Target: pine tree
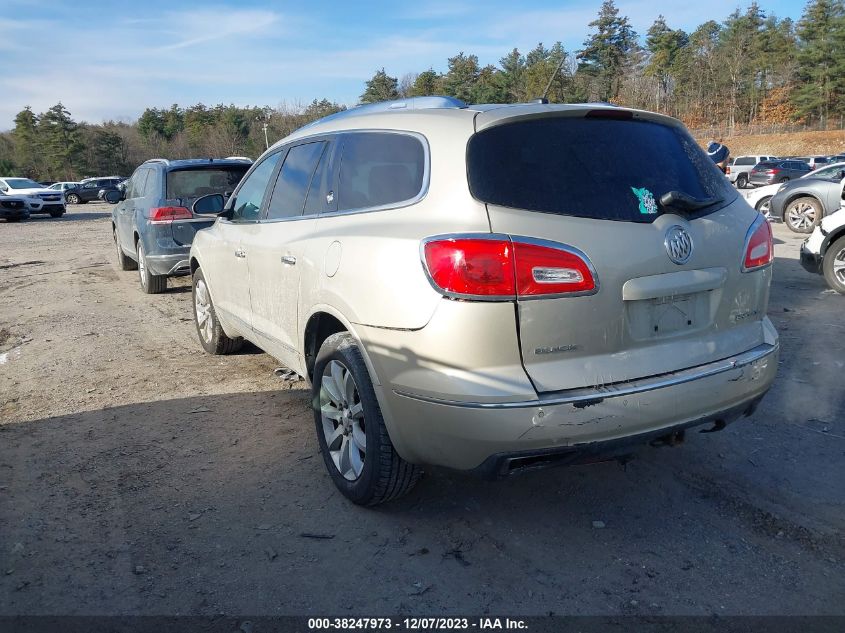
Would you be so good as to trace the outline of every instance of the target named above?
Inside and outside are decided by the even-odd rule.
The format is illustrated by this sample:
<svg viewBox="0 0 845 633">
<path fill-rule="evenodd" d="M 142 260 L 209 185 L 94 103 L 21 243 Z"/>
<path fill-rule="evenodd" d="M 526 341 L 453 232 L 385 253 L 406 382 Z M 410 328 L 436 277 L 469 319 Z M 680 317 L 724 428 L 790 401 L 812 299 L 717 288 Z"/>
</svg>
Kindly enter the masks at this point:
<svg viewBox="0 0 845 633">
<path fill-rule="evenodd" d="M 845 7 L 842 0 L 811 0 L 806 7 L 797 29 L 799 44 L 797 57 L 798 65 L 798 86 L 793 95 L 799 116 L 806 116 L 826 125 L 831 116 L 845 112 L 845 18 Z"/>
<path fill-rule="evenodd" d="M 394 100 L 398 98 L 398 78 L 387 75 L 384 68 L 376 72 L 372 78 L 366 82 L 365 92 L 360 96 L 360 103 L 374 103 L 382 101 Z"/>
<path fill-rule="evenodd" d="M 646 47 L 650 57 L 644 71 L 646 75 L 654 77 L 657 81 L 656 100 L 656 109 L 672 113 L 668 103 L 673 84 L 674 72 L 680 53 L 688 43 L 688 36 L 684 31 L 671 29 L 667 24 L 663 15 L 660 15 L 647 32 Z"/>
<path fill-rule="evenodd" d="M 38 177 L 42 162 L 41 159 L 42 153 L 40 149 L 38 135 L 38 118 L 32 111 L 31 106 L 27 106 L 14 118 L 15 126 L 11 133 L 14 145 L 13 155 L 15 164 L 20 174 L 31 178 Z"/>
<path fill-rule="evenodd" d="M 47 177 L 54 178 L 72 180 L 83 170 L 82 158 L 84 149 L 78 124 L 72 119 L 69 111 L 60 102 L 39 116 L 38 132 L 39 144 L 44 153 Z"/>
<path fill-rule="evenodd" d="M 474 55 L 466 55 L 463 51 L 448 60 L 448 70 L 443 79 L 443 86 L 445 93 L 467 103 L 473 103 L 474 99 L 476 86 L 481 70 L 479 66 L 478 57 Z"/>
<path fill-rule="evenodd" d="M 627 17 L 620 17 L 613 0 L 605 0 L 596 19 L 588 24 L 594 31 L 584 43 L 584 49 L 578 53 L 579 71 L 592 78 L 592 96 L 602 101 L 612 101 L 617 98 L 629 59 L 637 49 L 637 35 L 631 26 Z"/>
<path fill-rule="evenodd" d="M 441 82 L 441 78 L 433 69 L 429 69 L 418 74 L 409 92 L 409 96 L 427 96 L 436 95 L 442 93 Z"/>
</svg>

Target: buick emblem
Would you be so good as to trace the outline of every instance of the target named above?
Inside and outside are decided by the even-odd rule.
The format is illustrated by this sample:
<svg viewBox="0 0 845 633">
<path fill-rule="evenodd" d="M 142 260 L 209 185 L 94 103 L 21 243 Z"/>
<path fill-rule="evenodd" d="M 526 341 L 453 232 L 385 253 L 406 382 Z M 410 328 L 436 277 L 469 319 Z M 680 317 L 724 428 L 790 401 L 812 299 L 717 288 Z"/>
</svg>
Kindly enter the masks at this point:
<svg viewBox="0 0 845 633">
<path fill-rule="evenodd" d="M 679 265 L 685 264 L 689 259 L 692 253 L 693 247 L 692 238 L 682 226 L 678 225 L 673 225 L 667 230 L 664 242 L 669 258 L 675 263 Z"/>
</svg>

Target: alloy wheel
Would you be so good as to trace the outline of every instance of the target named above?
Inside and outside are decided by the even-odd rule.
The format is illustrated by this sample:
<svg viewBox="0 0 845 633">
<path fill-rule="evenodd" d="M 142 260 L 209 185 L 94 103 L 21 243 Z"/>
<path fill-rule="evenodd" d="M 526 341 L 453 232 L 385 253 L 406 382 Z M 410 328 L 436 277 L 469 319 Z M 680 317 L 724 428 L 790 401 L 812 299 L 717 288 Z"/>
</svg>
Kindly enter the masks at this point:
<svg viewBox="0 0 845 633">
<path fill-rule="evenodd" d="M 320 397 L 320 408 L 323 432 L 332 461 L 340 474 L 349 481 L 357 480 L 363 471 L 366 452 L 366 430 L 363 407 L 355 380 L 348 368 L 336 359 L 327 363 L 321 376 Z"/>
<path fill-rule="evenodd" d="M 805 202 L 800 201 L 791 204 L 787 210 L 787 221 L 791 228 L 799 231 L 811 229 L 815 225 L 816 211 L 814 207 L 810 204 Z"/>
<path fill-rule="evenodd" d="M 140 282 L 143 288 L 147 288 L 146 266 L 145 257 L 142 245 L 141 245 L 139 241 L 137 248 L 138 258 L 138 267 L 140 278 Z"/>
<path fill-rule="evenodd" d="M 845 286 L 845 248 L 841 248 L 835 255 L 833 261 L 833 274 L 839 283 Z"/>
<path fill-rule="evenodd" d="M 196 284 L 194 305 L 197 324 L 202 337 L 205 342 L 210 342 L 213 334 L 213 322 L 211 314 L 211 302 L 207 287 L 203 279 L 199 279 Z"/>
</svg>

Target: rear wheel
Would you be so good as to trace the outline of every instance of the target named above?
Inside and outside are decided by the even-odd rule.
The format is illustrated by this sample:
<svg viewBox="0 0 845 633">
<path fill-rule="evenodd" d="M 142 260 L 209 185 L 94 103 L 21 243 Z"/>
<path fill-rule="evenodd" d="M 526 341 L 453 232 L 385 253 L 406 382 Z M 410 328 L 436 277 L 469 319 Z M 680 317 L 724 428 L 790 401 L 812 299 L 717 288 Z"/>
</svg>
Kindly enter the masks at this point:
<svg viewBox="0 0 845 633">
<path fill-rule="evenodd" d="M 64 215 L 64 211 L 51 211 L 49 215 L 53 218 L 59 218 L 63 216 Z"/>
<path fill-rule="evenodd" d="M 156 294 L 164 292 L 167 287 L 167 277 L 163 275 L 156 275 L 151 272 L 147 263 L 143 246 L 140 239 L 137 244 L 137 262 L 141 287 L 144 292 L 148 294 Z"/>
<path fill-rule="evenodd" d="M 231 338 L 226 335 L 221 326 L 217 317 L 206 282 L 201 269 L 197 269 L 193 277 L 192 294 L 194 309 L 195 324 L 200 341 L 204 349 L 209 353 L 217 355 L 231 354 L 239 350 L 243 344 L 243 339 L 239 337 Z"/>
<path fill-rule="evenodd" d="M 742 189 L 746 187 L 748 183 L 748 176 L 744 173 L 738 176 L 736 180 L 736 185 L 738 189 Z"/>
<path fill-rule="evenodd" d="M 320 348 L 315 364 L 312 385 L 312 402 L 318 440 L 325 464 L 334 483 L 340 492 L 356 504 L 373 506 L 402 496 L 411 490 L 422 474 L 421 468 L 405 461 L 397 454 L 389 437 L 367 368 L 356 342 L 348 332 L 341 332 L 329 336 Z"/>
<path fill-rule="evenodd" d="M 137 269 L 137 263 L 124 253 L 117 234 L 116 229 L 113 229 L 113 235 L 116 251 L 116 257 L 119 268 L 125 271 Z"/>
<path fill-rule="evenodd" d="M 845 237 L 841 237 L 830 246 L 825 254 L 823 262 L 823 272 L 828 285 L 833 289 L 842 294 L 845 294 Z"/>
<path fill-rule="evenodd" d="M 822 214 L 821 204 L 816 199 L 809 197 L 802 197 L 791 202 L 786 208 L 784 214 L 784 218 L 788 228 L 797 233 L 810 233 L 819 222 Z"/>
</svg>

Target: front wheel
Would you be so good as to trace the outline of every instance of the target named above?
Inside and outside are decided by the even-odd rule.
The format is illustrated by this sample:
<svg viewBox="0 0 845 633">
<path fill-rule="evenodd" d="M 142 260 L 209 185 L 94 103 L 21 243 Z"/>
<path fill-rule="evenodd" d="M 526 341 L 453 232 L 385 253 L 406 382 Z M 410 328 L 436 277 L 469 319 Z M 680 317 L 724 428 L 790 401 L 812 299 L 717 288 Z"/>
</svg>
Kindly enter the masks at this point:
<svg viewBox="0 0 845 633">
<path fill-rule="evenodd" d="M 341 493 L 356 504 L 372 506 L 401 497 L 412 489 L 422 474 L 421 468 L 402 459 L 395 450 L 389 436 L 362 353 L 352 336 L 346 331 L 329 336 L 320 348 L 315 364 L 312 385 L 312 403 L 319 446 L 327 469 L 334 483 Z"/>
<path fill-rule="evenodd" d="M 77 204 L 81 201 L 80 200 L 77 194 L 68 194 L 66 197 L 66 201 L 70 204 Z"/>
<path fill-rule="evenodd" d="M 216 315 L 209 290 L 201 269 L 197 269 L 193 275 L 192 294 L 194 309 L 194 319 L 197 332 L 202 346 L 208 353 L 218 355 L 230 354 L 239 350 L 243 344 L 243 339 L 239 337 L 231 338 L 226 335 L 222 328 Z"/>
<path fill-rule="evenodd" d="M 158 294 L 164 292 L 167 287 L 167 277 L 164 275 L 157 275 L 151 272 L 148 266 L 142 243 L 139 238 L 137 245 L 137 262 L 140 280 L 140 284 L 143 291 L 148 294 Z"/>
<path fill-rule="evenodd" d="M 764 215 L 767 220 L 771 218 L 770 212 L 770 208 L 771 196 L 765 196 L 758 201 L 755 206 L 756 210 Z"/>
<path fill-rule="evenodd" d="M 51 211 L 49 215 L 53 218 L 59 218 L 63 216 L 64 215 L 64 211 Z"/>
<path fill-rule="evenodd" d="M 803 197 L 795 200 L 788 205 L 784 213 L 784 219 L 789 229 L 797 233 L 811 233 L 814 228 L 820 221 L 822 214 L 821 204 L 816 199 L 809 197 Z"/>
<path fill-rule="evenodd" d="M 120 243 L 116 229 L 113 229 L 113 235 L 116 252 L 116 257 L 119 268 L 124 271 L 133 270 L 137 269 L 137 263 L 125 254 Z"/>
<path fill-rule="evenodd" d="M 845 295 L 845 237 L 841 237 L 830 246 L 825 254 L 823 262 L 823 272 L 828 285 L 834 290 Z"/>
</svg>

